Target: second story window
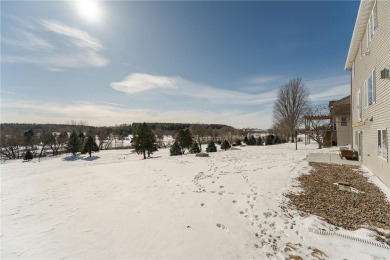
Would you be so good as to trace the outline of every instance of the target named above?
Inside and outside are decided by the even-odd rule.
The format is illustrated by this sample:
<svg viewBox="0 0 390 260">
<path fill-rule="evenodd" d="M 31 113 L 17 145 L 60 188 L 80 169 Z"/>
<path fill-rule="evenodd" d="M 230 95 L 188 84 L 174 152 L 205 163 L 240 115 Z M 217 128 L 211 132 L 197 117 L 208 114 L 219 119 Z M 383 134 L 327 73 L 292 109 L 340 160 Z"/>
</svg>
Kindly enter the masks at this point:
<svg viewBox="0 0 390 260">
<path fill-rule="evenodd" d="M 368 79 L 366 81 L 366 93 L 367 107 L 371 105 L 376 102 L 376 85 L 375 74 L 375 70 L 373 70 L 370 75 Z"/>
<path fill-rule="evenodd" d="M 368 21 L 367 28 L 367 48 L 369 45 L 370 41 L 371 41 L 376 30 L 378 26 L 377 11 L 377 2 L 375 1 L 373 8 L 371 12 L 370 17 Z"/>
</svg>

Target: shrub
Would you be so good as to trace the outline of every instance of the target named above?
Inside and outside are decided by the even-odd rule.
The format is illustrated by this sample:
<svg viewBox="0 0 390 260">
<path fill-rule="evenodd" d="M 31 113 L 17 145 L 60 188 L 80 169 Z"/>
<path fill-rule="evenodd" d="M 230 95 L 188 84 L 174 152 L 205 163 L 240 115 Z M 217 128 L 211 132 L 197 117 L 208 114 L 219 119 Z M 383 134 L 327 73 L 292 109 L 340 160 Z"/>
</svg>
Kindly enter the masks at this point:
<svg viewBox="0 0 390 260">
<path fill-rule="evenodd" d="M 281 144 L 281 140 L 279 136 L 275 136 L 274 141 L 273 139 L 273 144 Z"/>
<path fill-rule="evenodd" d="M 200 153 L 201 151 L 197 143 L 198 142 L 193 142 L 192 147 L 191 145 L 190 152 L 191 154 L 196 153 Z"/>
<path fill-rule="evenodd" d="M 239 146 L 243 144 L 242 143 L 240 139 L 238 139 L 235 141 L 235 145 Z"/>
<path fill-rule="evenodd" d="M 225 139 L 221 145 L 221 149 L 224 149 L 226 152 L 226 150 L 231 148 L 231 147 L 230 143 L 226 140 Z"/>
<path fill-rule="evenodd" d="M 183 155 L 182 150 L 178 142 L 176 140 L 171 147 L 170 150 L 170 156 L 182 155 L 182 153 Z"/>
<path fill-rule="evenodd" d="M 264 142 L 261 136 L 259 136 L 257 140 L 257 145 L 263 145 Z"/>
<path fill-rule="evenodd" d="M 24 160 L 28 160 L 28 161 L 33 159 L 33 155 L 30 150 L 27 150 L 26 154 L 25 152 Z"/>
<path fill-rule="evenodd" d="M 206 147 L 206 152 L 217 152 L 217 148 L 214 142 L 212 141 L 211 140 L 208 144 L 207 149 Z"/>
<path fill-rule="evenodd" d="M 274 137 L 275 139 L 274 135 L 270 134 L 272 135 L 268 135 L 266 138 L 266 145 L 273 145 L 274 143 Z"/>
</svg>

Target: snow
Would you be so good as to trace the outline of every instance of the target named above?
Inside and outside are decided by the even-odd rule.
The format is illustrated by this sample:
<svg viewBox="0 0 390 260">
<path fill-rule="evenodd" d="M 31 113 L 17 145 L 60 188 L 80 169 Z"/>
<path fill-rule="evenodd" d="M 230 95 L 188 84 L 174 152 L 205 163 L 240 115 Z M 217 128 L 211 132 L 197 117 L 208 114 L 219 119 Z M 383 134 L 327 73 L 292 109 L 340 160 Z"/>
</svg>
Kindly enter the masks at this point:
<svg viewBox="0 0 390 260">
<path fill-rule="evenodd" d="M 321 249 L 330 259 L 389 259 L 390 250 L 337 236 L 325 236 L 310 232 L 311 228 L 334 230 L 334 226 L 326 223 L 315 216 L 300 217 L 298 212 L 291 210 L 287 212 L 279 206 L 286 206 L 286 198 L 282 195 L 289 190 L 299 190 L 295 177 L 308 172 L 309 167 L 305 159 L 308 153 L 322 152 L 334 153 L 332 149 L 317 150 L 317 144 L 305 146 L 300 143 L 296 152 L 294 143 L 272 146 L 246 146 L 233 151 L 220 151 L 204 158 L 193 155 L 169 156 L 169 149 L 162 149 L 146 160 L 129 150 L 117 150 L 101 151 L 91 158 L 84 156 L 76 158 L 66 155 L 35 160 L 31 162 L 9 161 L 1 165 L 1 258 L 30 259 L 78 258 L 87 259 L 150 258 L 189 259 L 265 258 L 284 259 L 289 255 L 299 255 L 305 259 L 312 258 L 312 248 Z M 355 231 L 339 230 L 345 234 L 374 241 L 371 232 L 365 229 Z M 370 180 L 374 183 L 380 182 L 371 173 Z M 388 188 L 381 186 L 382 190 L 389 193 Z M 286 250 L 288 244 L 296 249 Z"/>
</svg>

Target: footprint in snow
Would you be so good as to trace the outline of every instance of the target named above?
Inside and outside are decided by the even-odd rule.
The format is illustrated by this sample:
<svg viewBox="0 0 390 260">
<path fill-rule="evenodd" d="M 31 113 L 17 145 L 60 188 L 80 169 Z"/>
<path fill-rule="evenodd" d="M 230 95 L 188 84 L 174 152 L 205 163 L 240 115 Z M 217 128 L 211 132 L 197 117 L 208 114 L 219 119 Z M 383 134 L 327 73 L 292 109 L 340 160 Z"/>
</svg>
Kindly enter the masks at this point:
<svg viewBox="0 0 390 260">
<path fill-rule="evenodd" d="M 224 225 L 222 224 L 217 223 L 219 224 L 216 224 L 217 227 L 222 229 L 225 230 L 228 228 Z"/>
</svg>

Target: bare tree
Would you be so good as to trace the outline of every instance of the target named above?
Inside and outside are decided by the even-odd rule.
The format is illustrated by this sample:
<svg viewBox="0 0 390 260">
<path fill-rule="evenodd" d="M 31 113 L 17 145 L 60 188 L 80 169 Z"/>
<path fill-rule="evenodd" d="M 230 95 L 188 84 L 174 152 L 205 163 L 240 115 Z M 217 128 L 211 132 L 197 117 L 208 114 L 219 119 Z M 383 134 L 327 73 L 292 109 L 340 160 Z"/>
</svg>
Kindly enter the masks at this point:
<svg viewBox="0 0 390 260">
<path fill-rule="evenodd" d="M 310 108 L 308 115 L 306 117 L 308 124 L 309 129 L 308 134 L 309 138 L 311 138 L 318 143 L 318 149 L 322 149 L 327 132 L 329 132 L 329 128 L 331 127 L 330 120 L 330 112 L 328 106 L 324 105 L 312 105 Z"/>
<path fill-rule="evenodd" d="M 277 93 L 277 99 L 274 104 L 274 111 L 273 115 L 274 119 L 274 123 L 285 128 L 288 133 L 287 138 L 291 137 L 293 142 L 294 130 L 302 124 L 303 115 L 306 113 L 308 108 L 310 104 L 309 97 L 309 90 L 303 83 L 301 78 L 293 78 L 286 84 L 280 87 Z"/>
<path fill-rule="evenodd" d="M 103 150 L 104 145 L 106 141 L 108 141 L 110 134 L 108 130 L 104 128 L 101 128 L 96 131 L 96 135 L 99 142 L 98 148 L 100 149 L 98 150 Z"/>
<path fill-rule="evenodd" d="M 52 155 L 54 156 L 59 154 L 59 150 L 63 148 L 66 142 L 67 142 L 68 136 L 67 132 L 59 133 L 44 131 L 42 134 L 42 143 L 49 146 L 52 151 Z"/>
<path fill-rule="evenodd" d="M 204 124 L 193 124 L 190 126 L 190 130 L 198 143 L 199 143 L 199 147 L 201 151 L 202 150 L 202 146 L 201 148 L 202 143 L 207 143 L 207 138 L 210 134 L 210 127 Z"/>
<path fill-rule="evenodd" d="M 156 127 L 154 131 L 155 135 L 156 133 L 157 141 L 160 147 L 166 147 L 166 146 L 164 142 L 164 130 L 160 127 Z"/>
<path fill-rule="evenodd" d="M 1 155 L 4 156 L 9 159 L 16 159 L 20 157 L 19 154 L 20 151 L 19 146 L 23 144 L 24 140 L 23 139 L 23 135 L 19 132 L 14 129 L 9 129 L 9 128 L 1 131 L 0 140 L 0 147 Z"/>
</svg>

